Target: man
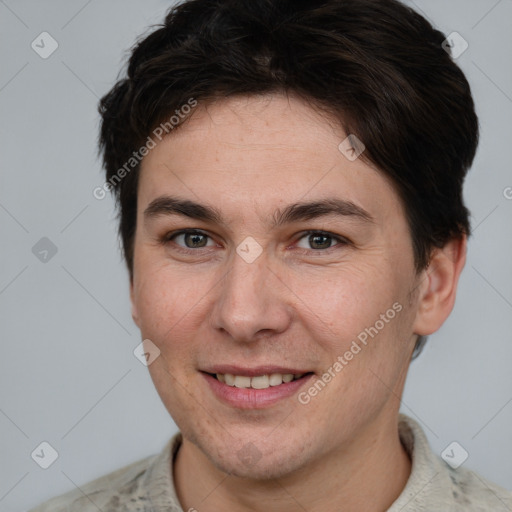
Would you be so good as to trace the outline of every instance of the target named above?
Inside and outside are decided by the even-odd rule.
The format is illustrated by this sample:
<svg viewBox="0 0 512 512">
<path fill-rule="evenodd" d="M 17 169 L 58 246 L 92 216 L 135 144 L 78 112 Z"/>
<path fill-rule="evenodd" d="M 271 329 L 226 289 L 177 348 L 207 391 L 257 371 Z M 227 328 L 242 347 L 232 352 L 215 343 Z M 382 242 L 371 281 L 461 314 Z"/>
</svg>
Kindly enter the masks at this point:
<svg viewBox="0 0 512 512">
<path fill-rule="evenodd" d="M 159 455 L 146 458 L 44 504 L 37 511 L 312 511 L 512 511 L 512 494 L 462 467 L 454 470 L 430 450 L 421 425 L 398 412 L 409 363 L 427 337 L 440 327 L 452 311 L 470 229 L 461 187 L 478 145 L 478 123 L 468 82 L 443 48 L 445 37 L 418 14 L 393 0 L 280 1 L 276 0 L 190 0 L 169 11 L 163 26 L 138 43 L 131 55 L 127 75 L 101 100 L 101 146 L 107 179 L 104 189 L 115 192 L 120 210 L 120 232 L 129 273 L 133 319 L 140 329 L 151 376 L 161 399 L 180 430 Z"/>
</svg>

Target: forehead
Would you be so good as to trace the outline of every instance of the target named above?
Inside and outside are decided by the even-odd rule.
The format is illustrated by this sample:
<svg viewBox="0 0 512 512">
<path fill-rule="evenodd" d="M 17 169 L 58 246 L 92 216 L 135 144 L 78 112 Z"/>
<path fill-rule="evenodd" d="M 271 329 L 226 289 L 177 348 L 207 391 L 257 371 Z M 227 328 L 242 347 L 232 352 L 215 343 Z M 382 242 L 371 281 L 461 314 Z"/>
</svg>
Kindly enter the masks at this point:
<svg viewBox="0 0 512 512">
<path fill-rule="evenodd" d="M 348 138 L 339 125 L 298 98 L 280 95 L 230 98 L 205 105 L 198 105 L 190 118 L 181 126 L 158 143 L 142 161 L 139 185 L 139 205 L 145 206 L 162 195 L 178 195 L 202 204 L 214 204 L 220 210 L 230 210 L 236 217 L 246 213 L 249 209 L 266 218 L 278 207 L 283 207 L 292 202 L 338 197 L 380 217 L 401 211 L 397 195 L 390 181 L 372 165 L 360 158 L 351 159 L 338 147 Z"/>
</svg>

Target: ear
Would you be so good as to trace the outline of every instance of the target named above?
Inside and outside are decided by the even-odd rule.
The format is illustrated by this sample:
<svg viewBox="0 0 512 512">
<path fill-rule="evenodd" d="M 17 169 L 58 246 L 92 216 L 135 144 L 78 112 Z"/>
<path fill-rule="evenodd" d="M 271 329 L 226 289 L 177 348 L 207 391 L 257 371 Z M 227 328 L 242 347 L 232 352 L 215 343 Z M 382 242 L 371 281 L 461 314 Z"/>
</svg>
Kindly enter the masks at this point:
<svg viewBox="0 0 512 512">
<path fill-rule="evenodd" d="M 413 333 L 420 335 L 429 335 L 438 330 L 450 314 L 454 306 L 458 281 L 466 260 L 467 238 L 464 234 L 463 238 L 450 240 L 444 247 L 434 249 L 428 266 L 419 277 L 419 285 L 420 291 L 418 299 L 418 307 L 415 321 L 413 325 Z"/>
<path fill-rule="evenodd" d="M 134 286 L 133 279 L 130 282 L 130 292 L 131 310 L 132 318 L 135 324 L 140 328 L 138 313 L 138 312 L 135 300 Z"/>
</svg>

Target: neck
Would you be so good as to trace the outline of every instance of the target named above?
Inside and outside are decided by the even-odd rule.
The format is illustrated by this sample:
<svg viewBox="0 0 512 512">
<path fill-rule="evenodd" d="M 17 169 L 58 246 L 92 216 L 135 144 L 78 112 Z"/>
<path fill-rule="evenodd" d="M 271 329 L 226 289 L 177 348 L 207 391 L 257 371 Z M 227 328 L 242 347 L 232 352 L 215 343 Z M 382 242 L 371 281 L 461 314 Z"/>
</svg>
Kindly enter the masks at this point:
<svg viewBox="0 0 512 512">
<path fill-rule="evenodd" d="M 196 509 L 202 512 L 214 512 L 221 510 L 228 512 L 256 512 L 270 510 L 278 512 L 289 512 L 303 509 L 313 512 L 338 512 L 342 506 L 344 512 L 354 512 L 362 510 L 380 512 L 389 508 L 405 487 L 411 471 L 411 462 L 398 437 L 398 420 L 395 416 L 392 421 L 379 422 L 358 433 L 358 437 L 339 450 L 330 453 L 291 474 L 277 480 L 251 480 L 228 475 L 216 468 L 196 446 L 185 439 L 175 459 L 173 472 L 177 494 L 184 510 Z"/>
</svg>

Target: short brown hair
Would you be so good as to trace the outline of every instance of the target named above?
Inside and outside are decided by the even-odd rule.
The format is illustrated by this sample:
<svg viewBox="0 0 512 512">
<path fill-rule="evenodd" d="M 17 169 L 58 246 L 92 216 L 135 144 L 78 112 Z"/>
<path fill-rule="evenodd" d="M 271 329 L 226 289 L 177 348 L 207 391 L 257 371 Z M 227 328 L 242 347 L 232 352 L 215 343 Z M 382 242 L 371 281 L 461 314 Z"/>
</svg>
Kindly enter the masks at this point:
<svg viewBox="0 0 512 512">
<path fill-rule="evenodd" d="M 234 95 L 251 95 L 276 92 L 293 92 L 336 118 L 347 134 L 354 134 L 367 146 L 363 156 L 392 180 L 403 203 L 410 229 L 417 270 L 427 266 L 432 247 L 441 247 L 450 239 L 470 234 L 469 216 L 462 197 L 463 180 L 473 160 L 478 142 L 478 122 L 468 82 L 460 69 L 441 46 L 446 37 L 415 11 L 394 0 L 189 0 L 170 9 L 162 26 L 136 44 L 130 56 L 126 77 L 119 80 L 100 101 L 101 127 L 99 144 L 108 181 L 113 184 L 112 180 L 157 126 L 192 98 L 201 103 Z M 119 232 L 128 269 L 132 280 L 139 164 L 113 188 L 119 209 Z"/>
</svg>

